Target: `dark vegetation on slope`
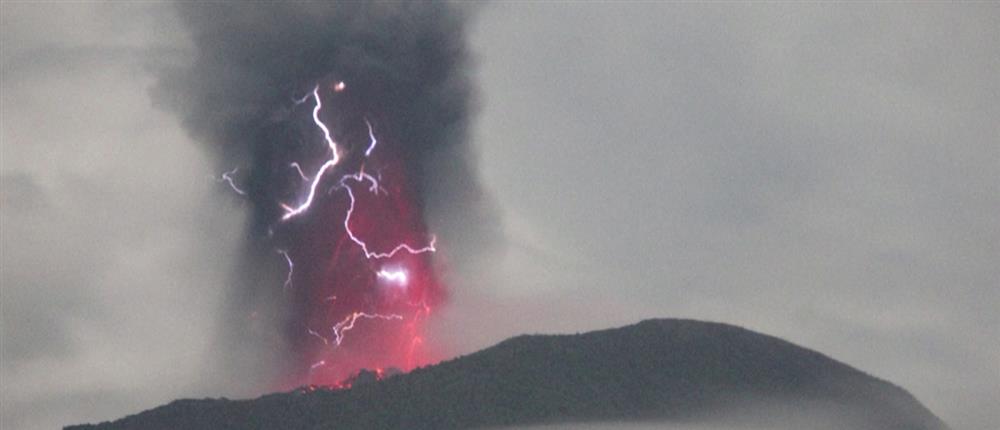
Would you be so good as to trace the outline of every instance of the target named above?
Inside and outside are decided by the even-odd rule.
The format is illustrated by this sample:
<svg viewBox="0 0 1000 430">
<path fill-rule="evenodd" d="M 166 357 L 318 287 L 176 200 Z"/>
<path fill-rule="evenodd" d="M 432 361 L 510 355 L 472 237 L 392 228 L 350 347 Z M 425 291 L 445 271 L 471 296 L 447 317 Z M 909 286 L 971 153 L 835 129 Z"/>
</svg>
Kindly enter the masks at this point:
<svg viewBox="0 0 1000 430">
<path fill-rule="evenodd" d="M 518 336 L 476 353 L 401 375 L 339 391 L 307 390 L 268 395 L 254 400 L 182 400 L 113 422 L 69 427 L 74 430 L 156 429 L 437 429 L 514 426 L 551 423 L 647 421 L 702 422 L 713 420 L 756 425 L 781 424 L 809 412 L 805 421 L 815 428 L 929 430 L 947 427 L 906 391 L 825 356 L 780 339 L 725 324 L 669 319 L 644 321 L 627 327 L 573 335 Z"/>
</svg>

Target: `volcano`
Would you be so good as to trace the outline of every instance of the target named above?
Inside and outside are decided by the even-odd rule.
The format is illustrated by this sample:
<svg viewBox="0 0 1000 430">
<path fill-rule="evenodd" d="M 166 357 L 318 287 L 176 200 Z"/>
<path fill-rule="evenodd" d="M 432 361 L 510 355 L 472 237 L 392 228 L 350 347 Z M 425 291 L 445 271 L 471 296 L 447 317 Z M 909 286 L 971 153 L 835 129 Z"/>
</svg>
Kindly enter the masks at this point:
<svg viewBox="0 0 1000 430">
<path fill-rule="evenodd" d="M 720 424 L 735 428 L 884 429 L 941 430 L 948 427 L 905 390 L 824 355 L 777 338 L 725 324 L 675 319 L 647 320 L 631 326 L 573 335 L 526 335 L 513 338 L 481 351 L 407 373 L 383 378 L 368 377 L 347 389 L 305 388 L 248 400 L 208 399 L 179 401 L 115 421 L 93 425 L 70 426 L 67 430 L 160 429 L 452 429 L 561 424 L 642 422 L 665 426 L 675 424 Z"/>
</svg>

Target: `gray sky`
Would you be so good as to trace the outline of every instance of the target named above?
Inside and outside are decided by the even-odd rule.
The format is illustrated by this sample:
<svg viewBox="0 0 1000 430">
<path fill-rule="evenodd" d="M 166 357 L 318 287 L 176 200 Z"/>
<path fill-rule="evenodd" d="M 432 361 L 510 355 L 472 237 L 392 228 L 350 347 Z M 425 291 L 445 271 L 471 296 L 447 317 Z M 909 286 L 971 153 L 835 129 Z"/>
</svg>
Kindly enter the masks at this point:
<svg viewBox="0 0 1000 430">
<path fill-rule="evenodd" d="M 1000 8 L 994 5 L 793 6 L 561 5 L 496 4 L 482 10 L 472 30 L 482 102 L 474 130 L 485 181 L 500 209 L 508 242 L 486 273 L 461 267 L 451 275 L 453 302 L 439 313 L 432 332 L 438 342 L 461 354 L 522 332 L 574 332 L 631 323 L 643 318 L 680 316 L 734 323 L 803 344 L 905 387 L 956 429 L 990 429 L 1000 417 L 1000 215 Z M 2 427 L 32 429 L 114 418 L 181 397 L 220 395 L 198 383 L 198 367 L 210 353 L 214 316 L 239 238 L 243 209 L 213 179 L 207 151 L 184 134 L 174 118 L 149 104 L 150 65 L 182 59 L 187 43 L 167 4 L 4 4 L 2 10 L 0 270 Z"/>
</svg>

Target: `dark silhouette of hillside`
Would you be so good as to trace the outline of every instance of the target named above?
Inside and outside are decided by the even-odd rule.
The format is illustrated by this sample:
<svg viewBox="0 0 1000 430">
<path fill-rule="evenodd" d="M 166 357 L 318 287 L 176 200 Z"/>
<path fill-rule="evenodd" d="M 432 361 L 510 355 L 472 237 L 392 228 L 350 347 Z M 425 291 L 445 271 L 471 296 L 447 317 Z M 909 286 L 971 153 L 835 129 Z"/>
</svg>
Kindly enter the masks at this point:
<svg viewBox="0 0 1000 430">
<path fill-rule="evenodd" d="M 825 356 L 780 339 L 725 324 L 670 319 L 645 321 L 626 327 L 572 335 L 522 335 L 473 354 L 382 380 L 358 384 L 348 390 L 302 390 L 237 401 L 224 399 L 182 400 L 113 422 L 69 427 L 74 430 L 156 429 L 448 429 L 517 426 L 554 423 L 662 421 L 682 423 L 719 422 L 741 425 L 788 425 L 800 428 L 931 430 L 948 428 L 906 391 Z"/>
</svg>

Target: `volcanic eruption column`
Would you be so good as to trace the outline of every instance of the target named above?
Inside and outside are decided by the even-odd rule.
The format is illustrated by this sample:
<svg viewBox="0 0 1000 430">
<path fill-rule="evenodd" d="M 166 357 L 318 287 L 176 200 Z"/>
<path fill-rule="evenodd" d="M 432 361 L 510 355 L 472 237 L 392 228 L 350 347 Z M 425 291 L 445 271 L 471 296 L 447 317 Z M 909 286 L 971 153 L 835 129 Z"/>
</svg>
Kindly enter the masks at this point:
<svg viewBox="0 0 1000 430">
<path fill-rule="evenodd" d="M 368 228 L 361 227 L 378 242 L 388 244 L 384 251 L 362 239 L 351 226 L 367 224 L 361 220 L 355 220 L 361 203 L 354 187 L 374 198 L 390 196 L 390 192 L 366 168 L 380 176 L 385 167 L 371 162 L 377 160 L 378 140 L 371 122 L 365 118 L 368 140 L 362 148 L 348 151 L 336 142 L 330 129 L 321 118 L 324 103 L 318 83 L 307 96 L 293 101 L 293 107 L 303 105 L 311 98 L 314 102 L 311 118 L 328 149 L 328 158 L 323 160 L 315 174 L 307 176 L 300 162 L 291 162 L 288 174 L 300 178 L 305 186 L 297 204 L 279 203 L 283 211 L 279 224 L 294 222 L 296 218 L 306 216 L 315 205 L 323 219 L 332 220 L 340 213 L 343 228 L 330 264 L 338 269 L 321 285 L 307 285 L 312 291 L 304 292 L 315 305 L 306 310 L 310 315 L 302 332 L 321 342 L 307 354 L 317 357 L 309 366 L 308 382 L 331 386 L 344 385 L 344 372 L 368 366 L 381 370 L 380 361 L 408 369 L 415 364 L 415 350 L 422 341 L 419 331 L 420 318 L 429 316 L 431 309 L 429 301 L 436 300 L 437 286 L 427 260 L 415 260 L 413 256 L 436 251 L 434 237 L 425 234 L 419 219 L 410 219 L 414 213 L 408 209 L 404 183 L 391 188 L 397 193 L 396 205 L 376 206 Z M 331 349 L 341 347 L 350 332 L 365 320 L 375 323 L 394 323 L 403 325 L 395 330 L 371 330 L 367 336 L 387 337 L 387 333 L 396 332 L 394 336 L 382 345 L 381 357 L 336 357 Z M 287 290 L 295 287 L 295 260 L 288 249 L 275 249 L 287 263 L 288 271 L 283 286 Z M 244 196 L 248 194 L 233 181 L 239 167 L 223 173 L 220 177 L 237 195 Z M 321 199 L 333 199 L 339 195 L 347 196 L 346 208 L 320 204 Z M 333 94 L 344 92 L 348 84 L 339 80 L 328 86 Z M 403 225 L 402 241 L 395 242 L 391 233 Z M 350 161 L 357 165 L 355 172 L 339 174 Z M 344 238 L 349 239 L 356 252 L 343 252 Z M 422 245 L 407 243 L 406 237 L 425 238 Z M 351 281 L 361 282 L 362 292 L 350 286 Z M 325 366 L 339 366 L 329 372 L 321 373 Z M 377 222 L 394 222 L 395 229 Z M 270 228 L 272 235 L 283 225 Z M 399 347 L 406 348 L 401 360 Z M 322 291 L 322 299 L 316 296 L 315 291 Z M 350 297 L 359 293 L 363 298 Z"/>
<path fill-rule="evenodd" d="M 311 384 L 341 387 L 356 370 L 395 367 L 407 370 L 437 357 L 424 348 L 423 322 L 445 298 L 445 290 L 436 272 L 438 238 L 427 231 L 426 212 L 430 203 L 452 216 L 476 215 L 473 205 L 478 188 L 463 141 L 470 87 L 460 71 L 464 63 L 463 15 L 446 4 L 401 5 L 348 3 L 332 5 L 307 4 L 288 8 L 266 5 L 250 10 L 217 5 L 180 4 L 180 15 L 192 31 L 197 52 L 191 69 L 168 71 L 157 90 L 160 97 L 182 115 L 189 130 L 203 140 L 221 144 L 222 182 L 252 205 L 244 268 L 281 267 L 282 273 L 272 292 L 248 287 L 249 305 L 235 308 L 253 321 L 260 312 L 281 308 L 269 322 L 279 325 L 288 353 L 281 385 Z M 264 281 L 248 274 L 238 282 L 250 285 Z M 254 334 L 237 321 L 237 330 Z"/>
</svg>

